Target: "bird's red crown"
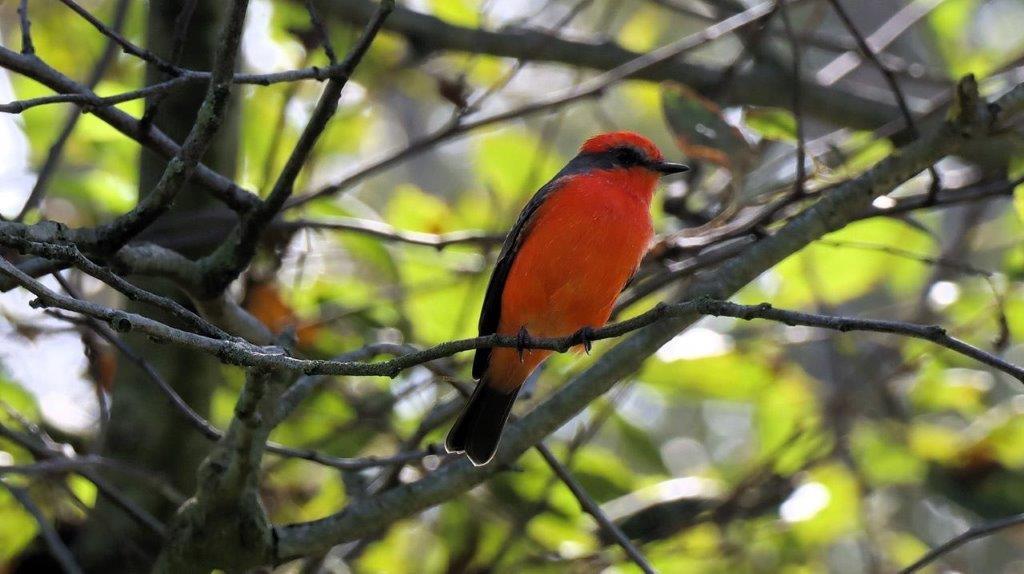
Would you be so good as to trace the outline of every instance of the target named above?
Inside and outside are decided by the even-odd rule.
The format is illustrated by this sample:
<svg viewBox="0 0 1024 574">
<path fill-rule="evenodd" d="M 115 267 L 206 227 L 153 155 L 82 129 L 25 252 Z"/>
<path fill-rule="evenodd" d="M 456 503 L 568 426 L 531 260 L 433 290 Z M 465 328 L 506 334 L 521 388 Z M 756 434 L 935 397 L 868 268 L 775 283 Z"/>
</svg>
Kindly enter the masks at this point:
<svg viewBox="0 0 1024 574">
<path fill-rule="evenodd" d="M 580 148 L 580 153 L 601 153 L 617 147 L 629 146 L 638 150 L 648 159 L 654 161 L 663 161 L 663 156 L 659 149 L 647 138 L 636 133 L 627 131 L 620 131 L 596 135 L 587 140 Z"/>
</svg>

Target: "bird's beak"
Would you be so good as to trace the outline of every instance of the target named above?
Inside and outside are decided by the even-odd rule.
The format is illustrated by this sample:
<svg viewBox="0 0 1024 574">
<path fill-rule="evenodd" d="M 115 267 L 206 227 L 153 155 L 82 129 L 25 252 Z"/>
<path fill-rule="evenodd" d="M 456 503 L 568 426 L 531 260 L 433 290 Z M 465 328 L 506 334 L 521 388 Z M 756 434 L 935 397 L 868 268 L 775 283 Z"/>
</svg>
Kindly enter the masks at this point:
<svg viewBox="0 0 1024 574">
<path fill-rule="evenodd" d="M 653 164 L 651 168 L 663 175 L 669 175 L 688 171 L 690 168 L 684 164 L 673 162 L 667 162 L 664 161 Z"/>
</svg>

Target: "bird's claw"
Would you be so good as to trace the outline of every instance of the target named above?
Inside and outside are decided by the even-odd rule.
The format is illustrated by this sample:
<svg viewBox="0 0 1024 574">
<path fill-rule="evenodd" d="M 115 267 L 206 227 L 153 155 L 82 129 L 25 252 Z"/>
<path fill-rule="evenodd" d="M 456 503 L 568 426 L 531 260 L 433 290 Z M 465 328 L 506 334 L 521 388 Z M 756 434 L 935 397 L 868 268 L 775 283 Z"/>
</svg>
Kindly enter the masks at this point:
<svg viewBox="0 0 1024 574">
<path fill-rule="evenodd" d="M 574 344 L 582 345 L 585 352 L 589 355 L 591 350 L 595 330 L 588 326 L 586 326 L 579 329 L 572 337 Z"/>
<path fill-rule="evenodd" d="M 516 336 L 516 349 L 521 363 L 523 361 L 525 349 L 530 345 L 530 335 L 525 325 L 521 327 Z"/>
</svg>

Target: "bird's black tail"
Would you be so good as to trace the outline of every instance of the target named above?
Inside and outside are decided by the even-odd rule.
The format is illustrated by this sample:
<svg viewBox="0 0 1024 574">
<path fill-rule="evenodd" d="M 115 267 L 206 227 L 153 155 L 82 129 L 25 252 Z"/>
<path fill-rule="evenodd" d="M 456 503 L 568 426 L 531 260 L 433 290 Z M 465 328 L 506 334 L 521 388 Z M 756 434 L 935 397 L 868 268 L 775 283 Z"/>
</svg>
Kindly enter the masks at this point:
<svg viewBox="0 0 1024 574">
<path fill-rule="evenodd" d="M 491 388 L 486 373 L 478 384 L 463 411 L 447 436 L 445 444 L 446 450 L 451 453 L 465 453 L 474 465 L 480 466 L 490 461 L 496 450 L 504 426 L 519 392 L 519 388 L 507 393 Z"/>
</svg>

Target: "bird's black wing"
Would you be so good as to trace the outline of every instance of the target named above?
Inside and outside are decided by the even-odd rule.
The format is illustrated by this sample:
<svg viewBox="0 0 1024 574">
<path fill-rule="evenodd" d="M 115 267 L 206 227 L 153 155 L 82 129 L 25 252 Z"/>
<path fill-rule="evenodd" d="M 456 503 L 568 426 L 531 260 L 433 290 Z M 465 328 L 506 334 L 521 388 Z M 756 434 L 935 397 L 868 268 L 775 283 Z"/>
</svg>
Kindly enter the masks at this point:
<svg viewBox="0 0 1024 574">
<path fill-rule="evenodd" d="M 564 178 L 581 172 L 611 167 L 610 160 L 604 157 L 582 154 L 577 156 L 571 161 L 547 183 L 538 190 L 524 208 L 505 239 L 487 288 L 478 325 L 480 336 L 490 335 L 496 332 L 500 319 L 502 298 L 506 280 L 516 256 L 529 231 L 538 210 L 548 197 L 564 184 Z M 474 378 L 479 379 L 487 369 L 491 352 L 490 347 L 476 350 L 472 373 Z"/>
<path fill-rule="evenodd" d="M 496 332 L 500 319 L 502 299 L 505 283 L 515 258 L 529 230 L 537 211 L 551 193 L 560 187 L 558 179 L 554 179 L 539 189 L 523 209 L 504 241 L 486 291 L 479 321 L 479 336 L 490 335 Z M 480 378 L 487 369 L 492 348 L 482 348 L 476 350 L 473 367 L 473 378 Z"/>
</svg>

